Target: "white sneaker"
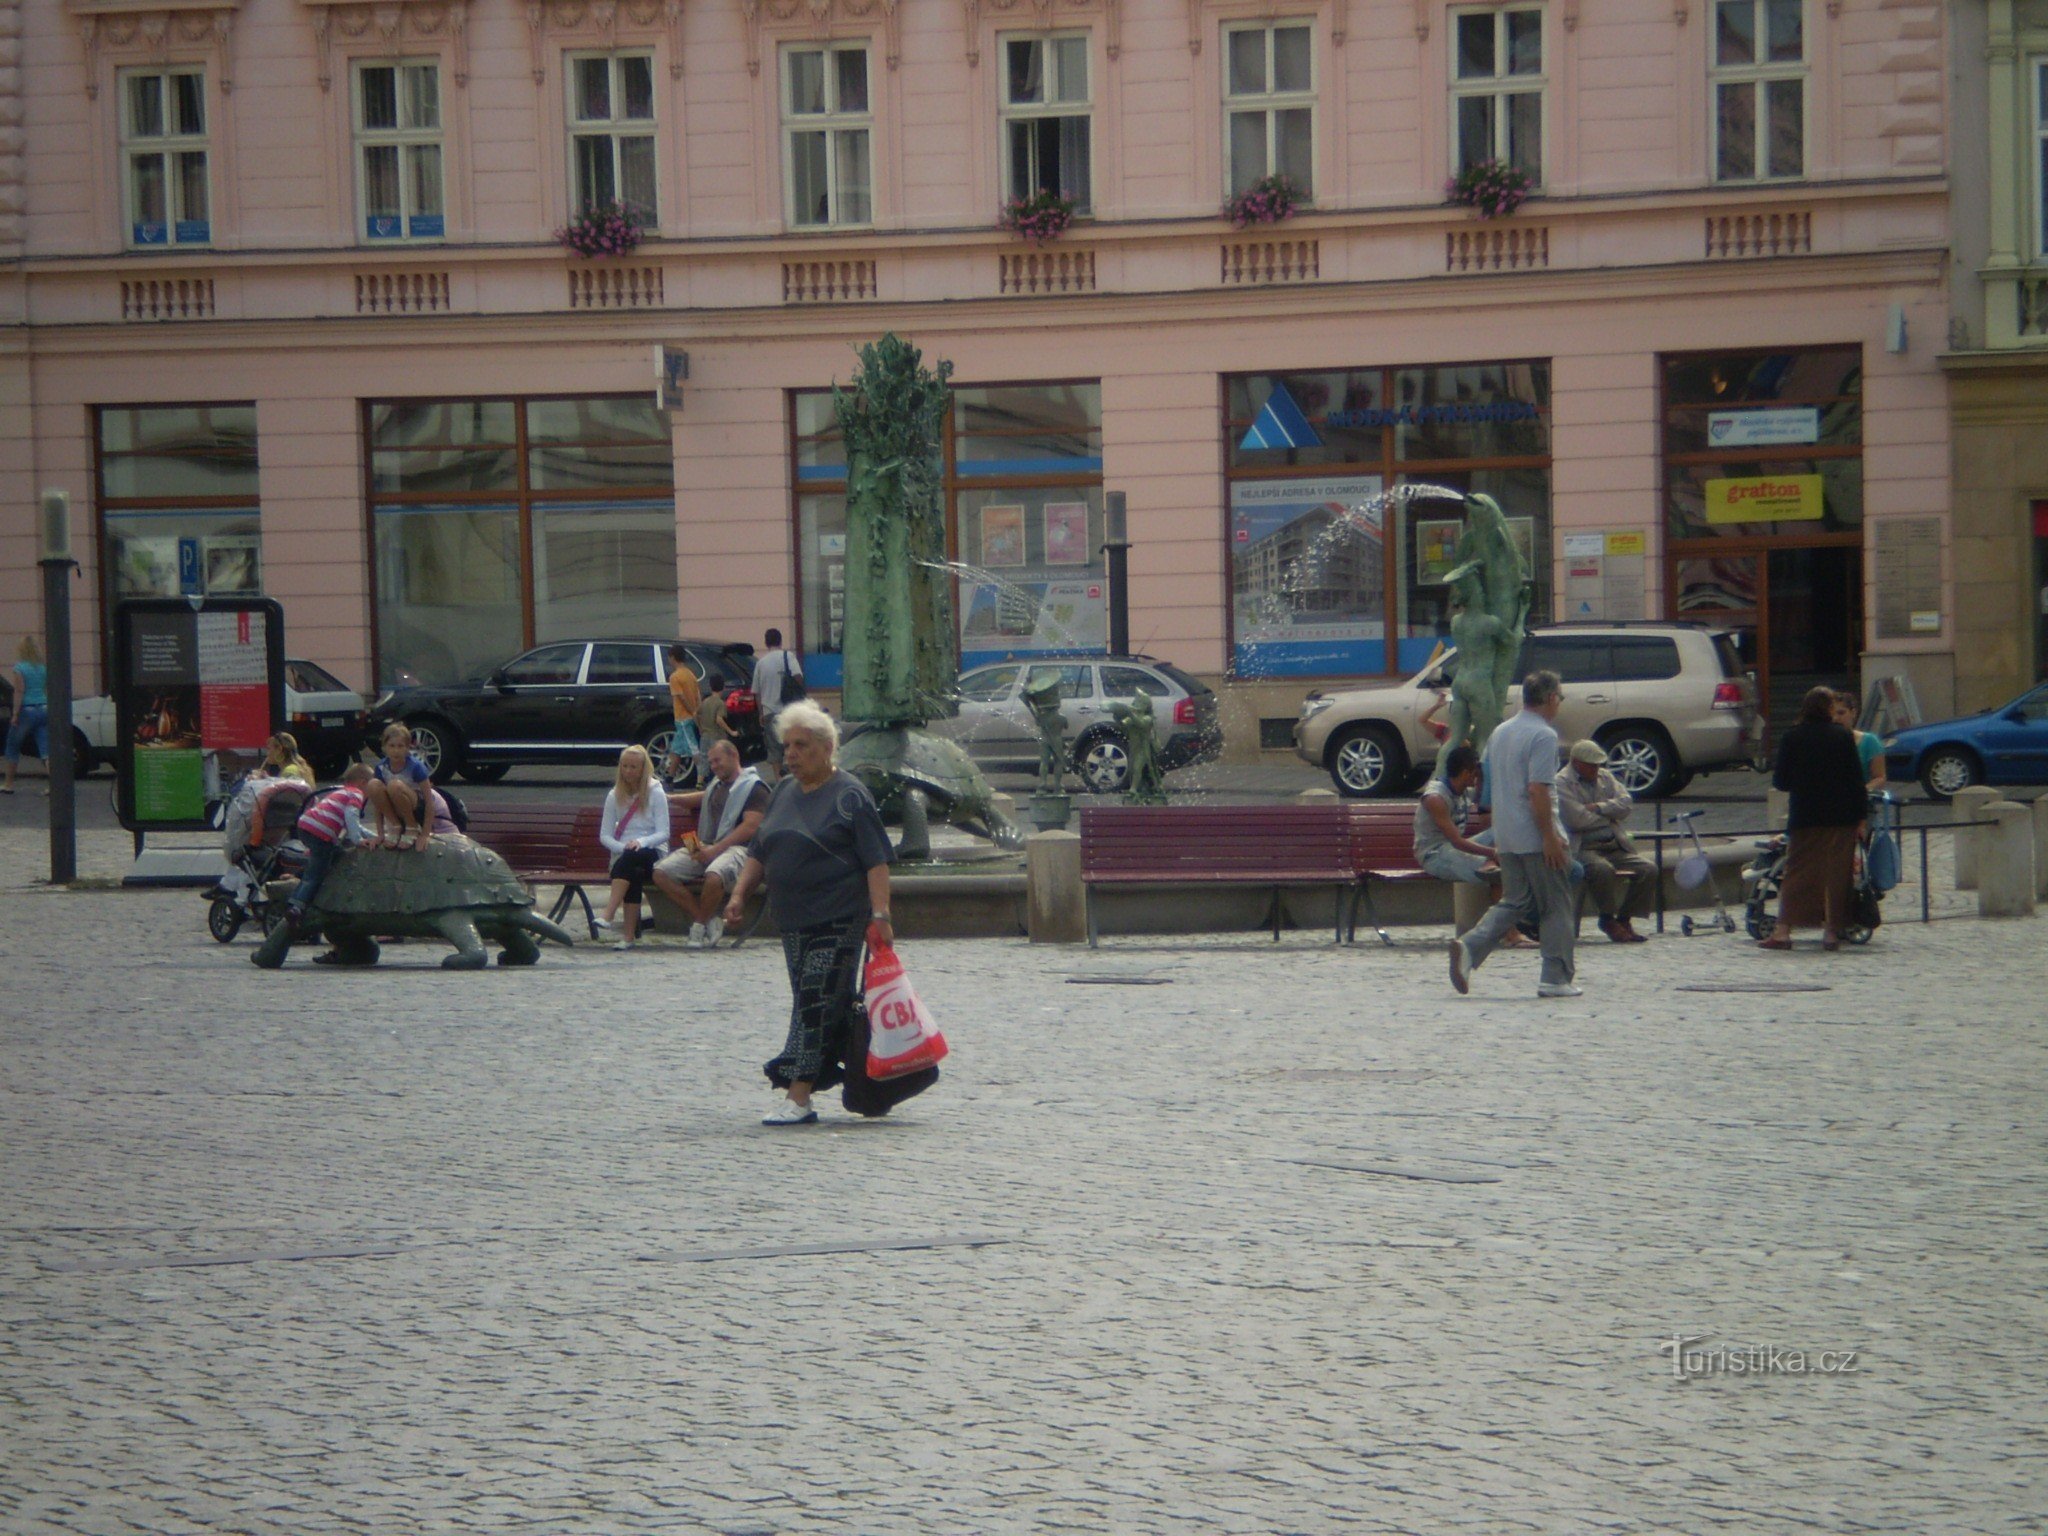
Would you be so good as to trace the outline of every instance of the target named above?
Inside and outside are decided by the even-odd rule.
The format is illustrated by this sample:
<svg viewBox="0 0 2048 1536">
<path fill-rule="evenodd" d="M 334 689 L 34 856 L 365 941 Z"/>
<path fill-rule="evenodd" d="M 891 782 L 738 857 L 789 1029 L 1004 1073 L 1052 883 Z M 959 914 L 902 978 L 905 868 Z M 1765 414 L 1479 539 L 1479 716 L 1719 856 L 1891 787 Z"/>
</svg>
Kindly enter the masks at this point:
<svg viewBox="0 0 2048 1536">
<path fill-rule="evenodd" d="M 637 939 L 627 938 L 622 938 L 611 946 L 614 951 L 629 951 L 637 948 Z"/>
<path fill-rule="evenodd" d="M 764 1126 L 779 1127 L 817 1123 L 818 1117 L 815 1107 L 808 1105 L 799 1105 L 792 1099 L 785 1097 L 761 1122 Z"/>
<path fill-rule="evenodd" d="M 599 916 L 591 919 L 593 926 L 602 932 L 609 932 L 620 931 L 620 922 Z"/>
<path fill-rule="evenodd" d="M 1450 943 L 1449 955 L 1450 979 L 1455 990 L 1462 995 L 1469 994 L 1469 953 L 1463 938 L 1454 938 Z"/>
<path fill-rule="evenodd" d="M 700 923 L 693 923 L 689 931 L 687 942 L 690 949 L 702 949 L 708 947 L 709 941 L 705 924 Z"/>
<path fill-rule="evenodd" d="M 725 918 L 720 914 L 714 916 L 707 926 L 707 939 L 709 947 L 715 947 L 723 937 L 726 927 Z"/>
<path fill-rule="evenodd" d="M 1583 995 L 1583 989 L 1568 983 L 1557 984 L 1540 982 L 1537 990 L 1539 998 L 1575 998 Z"/>
</svg>

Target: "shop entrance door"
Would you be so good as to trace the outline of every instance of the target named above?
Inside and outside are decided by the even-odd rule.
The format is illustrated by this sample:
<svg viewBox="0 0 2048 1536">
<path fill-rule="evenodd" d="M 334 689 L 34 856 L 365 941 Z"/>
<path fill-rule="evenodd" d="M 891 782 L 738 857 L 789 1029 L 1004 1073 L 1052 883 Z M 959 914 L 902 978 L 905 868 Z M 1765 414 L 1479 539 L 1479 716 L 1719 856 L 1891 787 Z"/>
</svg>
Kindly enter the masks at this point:
<svg viewBox="0 0 2048 1536">
<path fill-rule="evenodd" d="M 1801 697 L 1813 686 L 1858 688 L 1862 634 L 1861 544 L 1776 547 L 1727 541 L 1734 546 L 1674 553 L 1668 573 L 1669 610 L 1675 618 L 1725 627 L 1736 632 L 1742 661 L 1756 676 L 1759 701 L 1773 738 L 1795 719 Z"/>
</svg>

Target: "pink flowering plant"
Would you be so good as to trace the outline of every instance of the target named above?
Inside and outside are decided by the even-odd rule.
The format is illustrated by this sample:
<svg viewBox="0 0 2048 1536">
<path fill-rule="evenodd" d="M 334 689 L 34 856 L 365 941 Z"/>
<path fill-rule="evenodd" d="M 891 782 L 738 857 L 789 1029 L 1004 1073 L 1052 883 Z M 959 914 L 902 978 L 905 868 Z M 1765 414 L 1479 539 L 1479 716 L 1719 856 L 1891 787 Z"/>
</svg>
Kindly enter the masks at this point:
<svg viewBox="0 0 2048 1536">
<path fill-rule="evenodd" d="M 1041 245 L 1057 238 L 1070 227 L 1074 216 L 1074 202 L 1048 189 L 1040 189 L 1027 197 L 1010 199 L 1004 204 L 999 217 L 1000 226 Z"/>
<path fill-rule="evenodd" d="M 1445 183 L 1445 194 L 1451 204 L 1473 208 L 1483 218 L 1498 218 L 1510 215 L 1530 196 L 1535 181 L 1528 172 L 1500 160 L 1488 159 L 1470 164 Z"/>
<path fill-rule="evenodd" d="M 1275 173 L 1261 178 L 1224 205 L 1224 213 L 1234 228 L 1242 229 L 1255 224 L 1276 224 L 1292 216 L 1303 200 L 1301 190 L 1286 175 Z"/>
<path fill-rule="evenodd" d="M 623 256 L 633 251 L 641 241 L 645 227 L 641 211 L 632 205 L 608 202 L 594 207 L 581 214 L 555 233 L 558 241 L 585 257 Z"/>
</svg>

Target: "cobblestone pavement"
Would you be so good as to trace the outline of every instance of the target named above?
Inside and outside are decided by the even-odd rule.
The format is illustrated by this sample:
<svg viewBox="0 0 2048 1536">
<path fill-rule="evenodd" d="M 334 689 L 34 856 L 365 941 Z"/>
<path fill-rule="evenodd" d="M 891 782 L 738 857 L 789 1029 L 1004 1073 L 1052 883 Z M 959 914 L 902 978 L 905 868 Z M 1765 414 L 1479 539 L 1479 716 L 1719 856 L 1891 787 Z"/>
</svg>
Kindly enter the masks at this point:
<svg viewBox="0 0 2048 1536">
<path fill-rule="evenodd" d="M 991 941 L 908 943 L 905 958 L 956 1047 L 943 1083 L 887 1120 L 770 1132 L 758 1063 L 779 1044 L 779 952 L 555 951 L 532 973 L 442 974 L 436 948 L 400 946 L 379 973 L 257 972 L 248 942 L 214 946 L 193 894 L 47 890 L 30 884 L 40 843 L 19 829 L 0 836 L 0 1146 L 0 1529 L 8 1533 L 493 1533 L 1488 1532 L 2019 1532 L 2048 1510 L 2041 1109 L 2045 919 L 1888 924 L 1865 952 L 1768 955 L 1719 936 L 1583 949 L 1583 1001 L 1538 1004 L 1533 956 L 1499 955 L 1460 1000 L 1446 984 L 1440 935 L 1339 952 L 1315 935 L 1114 942 L 1093 953 Z M 1705 1350 L 1804 1350 L 1807 1374 L 1743 1372 L 1676 1374 L 1670 1337 Z M 774 1249 L 880 1242 L 933 1246 L 797 1255 Z M 1853 1372 L 1819 1375 L 1821 1351 L 1856 1351 Z M 101 838 L 84 851 L 88 873 L 120 863 Z"/>
</svg>

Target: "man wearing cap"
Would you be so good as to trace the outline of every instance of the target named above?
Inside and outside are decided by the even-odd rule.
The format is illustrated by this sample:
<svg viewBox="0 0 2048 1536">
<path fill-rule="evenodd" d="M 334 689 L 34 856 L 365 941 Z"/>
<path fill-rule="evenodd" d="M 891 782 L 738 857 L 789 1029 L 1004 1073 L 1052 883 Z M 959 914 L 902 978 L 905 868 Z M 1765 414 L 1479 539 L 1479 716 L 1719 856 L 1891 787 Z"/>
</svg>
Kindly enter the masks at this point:
<svg viewBox="0 0 2048 1536">
<path fill-rule="evenodd" d="M 1615 943 L 1643 943 L 1647 937 L 1633 929 L 1631 918 L 1648 915 L 1655 895 L 1656 868 L 1639 853 L 1621 824 L 1632 811 L 1632 796 L 1605 767 L 1609 755 L 1593 740 L 1580 740 L 1570 750 L 1568 761 L 1555 777 L 1556 801 L 1575 855 L 1584 865 L 1587 889 L 1599 912 L 1598 927 Z"/>
</svg>

